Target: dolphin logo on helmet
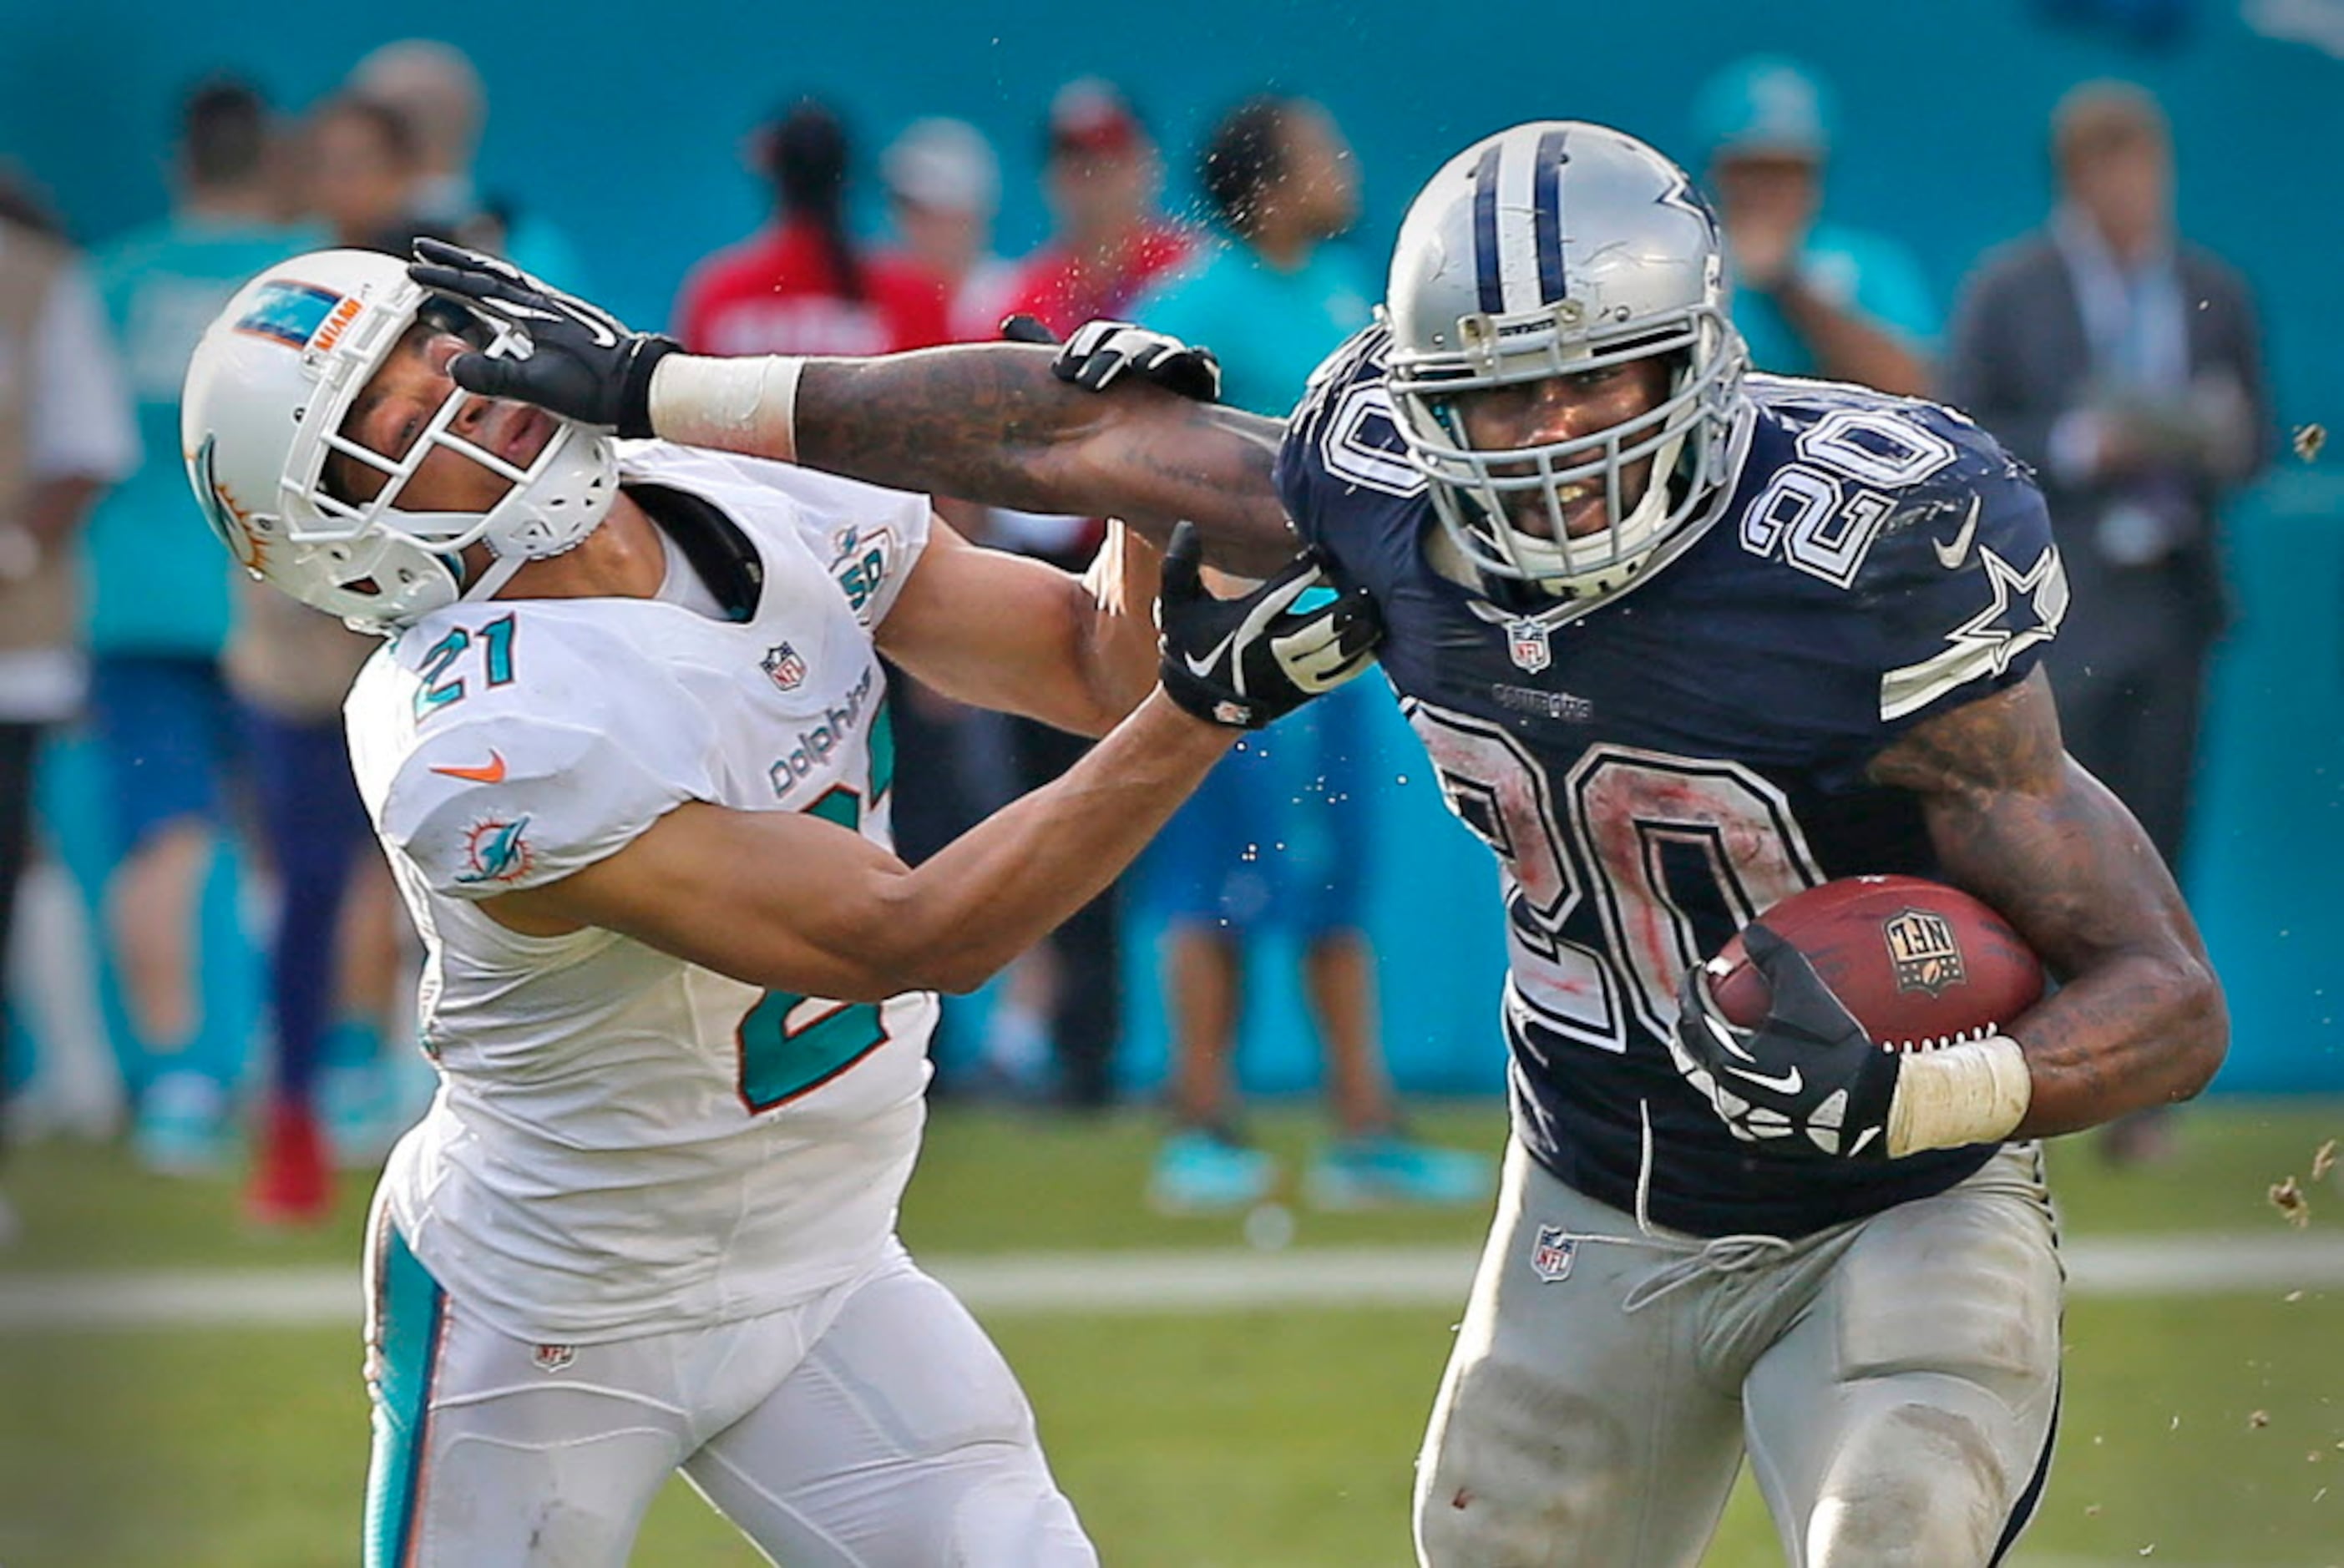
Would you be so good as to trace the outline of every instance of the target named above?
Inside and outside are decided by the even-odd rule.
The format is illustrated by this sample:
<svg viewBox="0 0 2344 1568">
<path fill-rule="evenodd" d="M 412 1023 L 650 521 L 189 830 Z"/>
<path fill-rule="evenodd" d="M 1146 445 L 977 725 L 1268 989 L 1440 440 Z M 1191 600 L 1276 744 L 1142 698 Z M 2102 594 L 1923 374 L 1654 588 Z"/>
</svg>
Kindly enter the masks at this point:
<svg viewBox="0 0 2344 1568">
<path fill-rule="evenodd" d="M 422 314 L 458 309 L 411 282 L 399 258 L 370 252 L 332 249 L 288 259 L 247 282 L 206 331 L 191 359 L 182 400 L 182 441 L 190 481 L 209 525 L 243 568 L 295 597 L 364 630 L 387 633 L 452 602 L 490 597 L 522 563 L 571 549 L 602 521 L 617 493 L 617 465 L 610 440 L 595 430 L 561 420 L 543 450 L 523 466 L 466 440 L 453 426 L 470 395 L 452 389 L 406 453 L 396 458 L 375 452 L 343 432 L 353 405 Z M 399 503 L 405 486 L 432 451 L 450 448 L 508 481 L 504 495 L 480 513 L 404 509 Z M 526 353 L 526 340 L 515 328 L 465 311 L 448 322 L 493 355 Z M 382 474 L 381 491 L 365 501 L 335 492 L 327 467 L 338 456 Z M 460 557 L 477 542 L 495 557 L 490 568 L 467 582 Z"/>
</svg>

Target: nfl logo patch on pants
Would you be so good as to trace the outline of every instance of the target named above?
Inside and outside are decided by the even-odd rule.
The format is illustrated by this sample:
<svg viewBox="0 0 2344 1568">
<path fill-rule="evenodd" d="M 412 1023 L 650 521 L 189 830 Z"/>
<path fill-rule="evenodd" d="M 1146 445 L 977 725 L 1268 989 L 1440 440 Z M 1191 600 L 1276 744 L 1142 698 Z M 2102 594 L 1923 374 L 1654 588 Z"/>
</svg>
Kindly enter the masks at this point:
<svg viewBox="0 0 2344 1568">
<path fill-rule="evenodd" d="M 1566 1279 L 1571 1272 L 1579 1241 L 1560 1226 L 1541 1226 L 1538 1230 L 1531 1256 L 1531 1267 L 1543 1282 L 1555 1282 Z"/>
</svg>

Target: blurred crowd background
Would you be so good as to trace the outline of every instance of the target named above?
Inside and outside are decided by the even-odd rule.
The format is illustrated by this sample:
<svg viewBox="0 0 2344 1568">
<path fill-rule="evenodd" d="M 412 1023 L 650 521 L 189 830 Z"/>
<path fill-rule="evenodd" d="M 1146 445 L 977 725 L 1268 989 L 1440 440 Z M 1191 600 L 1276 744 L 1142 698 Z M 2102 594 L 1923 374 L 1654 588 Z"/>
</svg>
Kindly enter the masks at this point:
<svg viewBox="0 0 2344 1568">
<path fill-rule="evenodd" d="M 1768 12 L 1701 0 L 1622 7 L 1192 5 L 1144 19 L 1049 3 L 997 15 L 929 4 L 755 18 L 692 0 L 642 15 L 611 4 L 412 15 L 0 1 L 0 139 L 5 201 L 0 313 L 29 312 L 5 386 L 27 437 L 0 445 L 17 520 L 1 524 L 0 727 L 30 804 L 5 987 L 14 1132 L 125 1134 L 157 1169 L 233 1161 L 248 1126 L 311 1107 L 346 1164 L 371 1160 L 429 1087 L 403 1033 L 415 958 L 339 768 L 335 707 L 365 643 L 232 582 L 180 479 L 175 399 L 187 346 L 238 279 L 279 256 L 330 243 L 400 250 L 419 232 L 476 243 L 707 352 L 871 353 L 990 336 L 1011 310 L 1065 332 L 1095 314 L 1141 318 L 1218 349 L 1235 404 L 1283 412 L 1318 357 L 1366 319 L 1406 199 L 1460 145 L 1521 118 L 1589 117 L 1648 137 L 1697 174 L 1726 217 L 1743 324 L 1759 367 L 1955 398 L 2044 474 L 2078 598 L 2060 677 L 2075 748 L 2128 797 L 2174 859 L 2230 986 L 2238 1037 L 2218 1091 L 2344 1090 L 2344 1033 L 2335 1019 L 2344 736 L 2344 468 L 2319 445 L 2343 409 L 2344 0 L 2009 0 L 1887 8 L 1838 0 Z M 1250 1203 L 1271 1178 L 1242 1137 L 1244 1096 L 1325 1089 L 1333 1138 L 1310 1179 L 1324 1201 L 1478 1198 L 1487 1172 L 1404 1138 L 1406 1098 L 1502 1087 L 1495 1010 L 1502 958 L 1483 852 L 1452 824 L 1389 702 L 1358 687 L 1235 757 L 1132 878 L 988 993 L 952 1007 L 938 1050 L 942 1089 L 1088 1108 L 1161 1100 L 1171 1111 L 1154 1196 L 1173 1209 Z M 1075 743 L 907 691 L 897 704 L 907 856 L 1068 765 Z M 988 512 L 941 499 L 970 535 L 1077 566 L 1098 541 L 1096 521 Z M 314 1182 L 261 1170 L 262 1216 L 309 1213 Z M 2074 342 L 2043 316 L 2046 278 L 2077 278 Z"/>
</svg>

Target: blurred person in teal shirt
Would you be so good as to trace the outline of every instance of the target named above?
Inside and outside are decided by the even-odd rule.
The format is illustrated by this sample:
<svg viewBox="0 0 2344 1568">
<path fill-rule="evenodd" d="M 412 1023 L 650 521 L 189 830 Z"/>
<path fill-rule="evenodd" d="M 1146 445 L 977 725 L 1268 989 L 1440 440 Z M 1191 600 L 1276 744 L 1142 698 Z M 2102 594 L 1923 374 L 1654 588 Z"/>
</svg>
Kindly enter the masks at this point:
<svg viewBox="0 0 2344 1568">
<path fill-rule="evenodd" d="M 1824 85 L 1799 64 L 1781 56 L 1757 56 L 1734 63 L 1709 80 L 1696 96 L 1693 113 L 1725 235 L 1733 321 L 1746 340 L 1753 369 L 1777 374 L 1850 381 L 1904 395 L 1927 395 L 1931 373 L 1929 357 L 1940 320 L 1922 270 L 1907 248 L 1889 237 L 1844 226 L 1824 215 L 1824 173 L 1833 138 L 1834 106 Z"/>
<path fill-rule="evenodd" d="M 1283 927 L 1300 944 L 1304 994 L 1320 1040 L 1337 1136 L 1306 1174 L 1304 1195 L 1323 1208 L 1393 1202 L 1474 1203 L 1489 1192 L 1493 1172 L 1480 1156 L 1420 1144 L 1403 1136 L 1379 1040 L 1374 956 L 1364 932 L 1363 893 L 1374 840 L 1369 694 L 1334 693 L 1224 758 L 1162 833 L 1143 863 L 1143 892 L 1166 919 L 1164 988 L 1172 1033 L 1171 1108 L 1175 1127 L 1151 1178 L 1150 1200 L 1167 1212 L 1202 1212 L 1248 1207 L 1270 1195 L 1278 1177 L 1273 1158 L 1241 1137 L 1232 1061 L 1257 933 Z M 1359 183 L 1353 154 L 1324 107 L 1303 98 L 1258 96 L 1230 111 L 1209 135 L 1199 177 L 1226 236 L 1135 303 L 1135 319 L 1217 353 L 1225 403 L 1275 417 L 1293 407 L 1322 359 L 1369 321 L 1376 285 L 1350 251 L 1330 243 L 1358 217 Z"/>
<path fill-rule="evenodd" d="M 200 905 L 222 816 L 224 780 L 234 761 L 236 722 L 219 663 L 231 623 L 229 584 L 214 540 L 189 499 L 179 457 L 179 391 L 190 354 L 204 328 L 249 275 L 317 242 L 279 217 L 270 112 L 252 87 L 229 79 L 198 85 L 183 103 L 171 214 L 94 252 L 91 272 L 122 350 L 146 458 L 94 512 L 84 537 L 92 713 L 119 861 L 106 889 L 107 926 L 134 1039 L 124 1043 L 125 1080 L 136 1106 L 136 1147 L 151 1168 L 177 1173 L 213 1168 L 226 1158 L 229 1093 L 242 1073 L 247 1047 L 240 1028 L 206 1015 L 201 978 Z"/>
</svg>

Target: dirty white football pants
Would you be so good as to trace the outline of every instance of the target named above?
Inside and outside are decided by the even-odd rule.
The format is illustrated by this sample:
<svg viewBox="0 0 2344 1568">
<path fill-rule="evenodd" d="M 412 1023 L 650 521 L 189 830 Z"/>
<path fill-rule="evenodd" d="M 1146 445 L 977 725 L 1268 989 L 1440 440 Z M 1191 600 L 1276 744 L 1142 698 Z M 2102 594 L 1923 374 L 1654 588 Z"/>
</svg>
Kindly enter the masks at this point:
<svg viewBox="0 0 2344 1568">
<path fill-rule="evenodd" d="M 2031 1514 L 2046 1471 L 2056 1406 L 2063 1278 L 2036 1146 L 2014 1144 L 1950 1190 L 1788 1243 L 1713 1244 L 1663 1229 L 1644 1236 L 1633 1219 L 1562 1185 L 1515 1144 L 1510 1150 L 1500 1206 L 1418 1465 L 1415 1533 L 1425 1568 L 1693 1568 L 1713 1534 L 1745 1449 L 1793 1568 L 1983 1568 L 2002 1559 Z"/>
</svg>

